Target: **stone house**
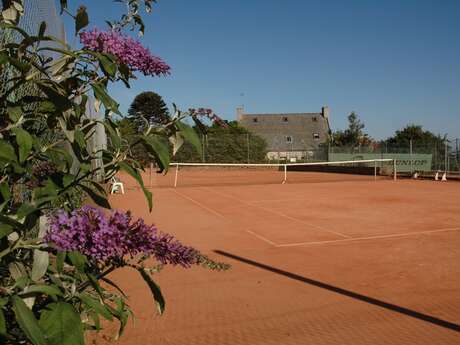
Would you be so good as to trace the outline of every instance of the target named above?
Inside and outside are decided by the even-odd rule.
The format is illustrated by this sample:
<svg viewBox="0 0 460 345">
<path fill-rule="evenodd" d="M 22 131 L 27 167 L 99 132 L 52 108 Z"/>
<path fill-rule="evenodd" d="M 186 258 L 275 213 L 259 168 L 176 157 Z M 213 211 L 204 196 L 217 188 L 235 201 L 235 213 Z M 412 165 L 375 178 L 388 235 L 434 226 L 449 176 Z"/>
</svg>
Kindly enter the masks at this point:
<svg viewBox="0 0 460 345">
<path fill-rule="evenodd" d="M 269 160 L 287 160 L 292 161 L 314 159 L 324 159 L 324 153 L 327 160 L 327 149 L 326 145 L 330 137 L 329 112 L 329 107 L 323 107 L 320 113 L 287 113 L 265 114 L 246 114 L 240 106 L 237 110 L 237 120 L 240 125 L 245 128 L 265 139 L 268 151 L 267 156 Z"/>
</svg>

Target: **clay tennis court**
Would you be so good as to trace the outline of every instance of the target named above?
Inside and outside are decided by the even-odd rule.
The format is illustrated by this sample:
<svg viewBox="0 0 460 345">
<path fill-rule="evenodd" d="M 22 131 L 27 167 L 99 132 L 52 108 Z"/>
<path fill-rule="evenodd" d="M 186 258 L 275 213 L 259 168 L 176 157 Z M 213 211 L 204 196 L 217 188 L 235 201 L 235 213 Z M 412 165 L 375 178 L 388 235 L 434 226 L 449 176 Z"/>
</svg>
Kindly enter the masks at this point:
<svg viewBox="0 0 460 345">
<path fill-rule="evenodd" d="M 111 202 L 114 208 L 127 209 L 214 258 L 231 264 L 232 268 L 225 272 L 214 272 L 199 268 L 189 269 L 167 268 L 157 276 L 167 302 L 165 315 L 157 316 L 149 291 L 134 271 L 122 270 L 113 276 L 127 292 L 137 321 L 130 324 L 120 344 L 228 345 L 253 344 L 460 344 L 460 183 L 384 179 L 338 174 L 307 173 L 283 185 L 270 180 L 260 184 L 262 176 L 273 172 L 243 173 L 234 184 L 230 175 L 236 173 L 223 170 L 201 172 L 188 181 L 182 175 L 178 188 L 170 188 L 172 175 L 153 177 L 154 211 L 149 215 L 142 193 L 129 178 L 121 176 L 127 187 L 126 195 L 114 195 Z M 99 344 L 112 343 L 100 335 L 94 342 Z"/>
</svg>

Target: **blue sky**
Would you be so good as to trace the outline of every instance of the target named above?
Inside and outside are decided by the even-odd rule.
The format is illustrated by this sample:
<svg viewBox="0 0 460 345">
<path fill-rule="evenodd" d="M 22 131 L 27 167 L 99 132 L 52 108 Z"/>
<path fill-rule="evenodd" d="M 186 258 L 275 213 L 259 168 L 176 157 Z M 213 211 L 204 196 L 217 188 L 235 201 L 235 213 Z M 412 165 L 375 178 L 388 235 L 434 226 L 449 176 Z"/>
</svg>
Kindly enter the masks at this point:
<svg viewBox="0 0 460 345">
<path fill-rule="evenodd" d="M 152 90 L 162 95 L 168 103 L 174 102 L 183 109 L 200 106 L 210 107 L 223 117 L 230 120 L 235 118 L 235 108 L 243 103 L 248 113 L 279 112 L 315 112 L 327 104 L 331 109 L 331 124 L 334 129 L 346 127 L 346 115 L 355 110 L 364 122 L 370 135 L 378 139 L 384 138 L 409 123 L 419 124 L 437 133 L 448 133 L 450 138 L 460 137 L 460 0 L 454 0 L 246 0 L 159 0 L 152 14 L 145 17 L 147 28 L 143 43 L 172 66 L 172 76 L 165 78 L 141 78 L 128 90 L 121 86 L 113 89 L 113 94 L 126 110 L 135 95 L 143 90 Z M 110 0 L 87 1 L 92 26 L 101 26 L 105 18 L 114 18 L 122 9 Z"/>
</svg>

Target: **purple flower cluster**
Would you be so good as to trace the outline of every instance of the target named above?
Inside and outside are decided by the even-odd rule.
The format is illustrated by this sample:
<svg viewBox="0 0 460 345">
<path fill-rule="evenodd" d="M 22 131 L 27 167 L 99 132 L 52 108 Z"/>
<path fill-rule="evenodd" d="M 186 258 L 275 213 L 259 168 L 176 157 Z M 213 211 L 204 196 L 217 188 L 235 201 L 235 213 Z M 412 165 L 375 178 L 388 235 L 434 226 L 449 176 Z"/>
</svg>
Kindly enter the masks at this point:
<svg viewBox="0 0 460 345">
<path fill-rule="evenodd" d="M 146 48 L 138 41 L 115 30 L 107 31 L 101 31 L 96 28 L 91 31 L 87 31 L 80 33 L 80 40 L 85 49 L 112 54 L 116 56 L 121 62 L 125 64 L 133 71 L 139 71 L 148 76 L 155 76 L 166 75 L 170 73 L 170 66 L 165 63 L 161 58 L 152 55 L 150 51 Z"/>
<path fill-rule="evenodd" d="M 200 108 L 196 109 L 192 108 L 188 110 L 190 111 L 189 112 L 192 117 L 205 117 L 212 121 L 215 124 L 219 126 L 224 128 L 228 127 L 227 123 L 217 115 L 214 113 L 212 109 L 206 108 Z"/>
<path fill-rule="evenodd" d="M 106 215 L 99 209 L 89 206 L 84 206 L 69 213 L 61 211 L 52 216 L 49 221 L 49 229 L 44 239 L 48 243 L 52 243 L 59 251 L 78 251 L 98 261 L 106 262 L 121 259 L 127 256 L 133 257 L 137 255 L 153 256 L 158 261 L 164 264 L 180 265 L 186 267 L 199 263 L 199 254 L 195 249 L 183 245 L 171 235 L 159 232 L 154 225 L 146 225 L 142 219 L 133 220 L 129 212 L 113 211 L 110 215 Z"/>
</svg>

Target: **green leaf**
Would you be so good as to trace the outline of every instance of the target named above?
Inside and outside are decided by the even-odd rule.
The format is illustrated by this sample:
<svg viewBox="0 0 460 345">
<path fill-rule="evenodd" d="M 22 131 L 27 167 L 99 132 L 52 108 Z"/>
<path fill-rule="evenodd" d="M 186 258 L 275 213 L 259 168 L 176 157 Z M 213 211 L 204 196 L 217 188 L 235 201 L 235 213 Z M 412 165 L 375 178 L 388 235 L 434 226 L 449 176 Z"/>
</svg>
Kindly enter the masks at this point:
<svg viewBox="0 0 460 345">
<path fill-rule="evenodd" d="M 45 21 L 42 21 L 39 28 L 38 36 L 42 39 L 46 31 L 46 28 L 47 26 Z"/>
<path fill-rule="evenodd" d="M 63 13 L 66 8 L 67 10 L 67 0 L 60 0 L 60 13 L 62 16 L 62 12 Z"/>
<path fill-rule="evenodd" d="M 168 170 L 170 162 L 170 154 L 168 146 L 157 137 L 157 136 L 151 135 L 142 137 L 147 145 L 146 147 L 149 151 L 152 154 L 156 157 L 160 166 L 163 170 Z"/>
<path fill-rule="evenodd" d="M 71 304 L 63 302 L 54 303 L 48 304 L 44 310 L 42 311 L 39 323 L 45 334 L 49 345 L 84 345 L 83 326 L 79 315 Z"/>
<path fill-rule="evenodd" d="M 41 102 L 40 102 L 38 106 L 37 111 L 41 113 L 52 113 L 56 111 L 57 109 L 54 103 L 50 101 L 46 100 Z"/>
<path fill-rule="evenodd" d="M 20 280 L 22 278 L 28 278 L 27 276 L 27 272 L 23 264 L 19 261 L 12 261 L 8 266 L 8 268 L 12 278 L 16 281 Z"/>
<path fill-rule="evenodd" d="M 72 251 L 67 253 L 67 256 L 71 262 L 80 272 L 84 272 L 87 261 L 87 260 L 86 256 L 82 254 L 77 251 Z"/>
<path fill-rule="evenodd" d="M 37 281 L 41 279 L 45 274 L 48 268 L 49 262 L 49 256 L 48 252 L 36 249 L 35 251 L 34 249 L 33 260 L 33 264 L 31 274 L 31 279 L 35 281 Z"/>
<path fill-rule="evenodd" d="M 7 142 L 1 139 L 0 140 L 0 160 L 2 159 L 8 161 L 17 161 L 17 158 L 13 147 Z"/>
<path fill-rule="evenodd" d="M 117 149 L 120 148 L 121 144 L 121 139 L 119 133 L 115 130 L 113 122 L 109 119 L 106 119 L 104 122 L 104 126 L 108 133 L 110 140 L 111 144 Z"/>
<path fill-rule="evenodd" d="M 147 200 L 149 207 L 149 211 L 151 211 L 153 206 L 152 197 L 152 193 L 145 188 L 143 181 L 141 176 L 137 170 L 126 163 L 125 162 L 121 162 L 119 163 L 120 169 L 121 169 L 126 172 L 135 179 L 140 186 Z"/>
<path fill-rule="evenodd" d="M 128 298 L 127 296 L 121 288 L 114 282 L 108 278 L 104 277 L 102 277 L 101 280 L 115 288 L 119 292 L 124 296 L 122 297 Z"/>
<path fill-rule="evenodd" d="M 82 302 L 109 321 L 113 321 L 113 317 L 108 308 L 98 300 L 85 293 L 83 293 L 78 296 Z"/>
<path fill-rule="evenodd" d="M 100 285 L 97 278 L 92 274 L 88 273 L 86 275 L 91 285 L 101 297 L 102 299 L 104 296 L 104 290 Z"/>
<path fill-rule="evenodd" d="M 24 224 L 21 223 L 9 217 L 0 214 L 0 221 L 5 224 L 12 226 L 15 229 L 22 229 L 22 231 L 25 227 Z"/>
<path fill-rule="evenodd" d="M 6 343 L 7 334 L 6 323 L 5 317 L 2 309 L 0 307 L 0 342 L 1 344 Z"/>
<path fill-rule="evenodd" d="M 95 84 L 92 84 L 92 88 L 94 93 L 94 96 L 103 103 L 106 109 L 111 111 L 119 115 L 121 115 L 120 111 L 118 109 L 118 103 L 112 98 L 108 94 L 105 86 L 99 83 Z"/>
<path fill-rule="evenodd" d="M 79 186 L 84 190 L 87 195 L 91 197 L 91 198 L 97 205 L 107 209 L 108 209 L 112 208 L 107 198 L 103 195 L 99 194 L 92 189 L 87 186 L 83 185 Z"/>
<path fill-rule="evenodd" d="M 35 205 L 39 206 L 58 197 L 57 191 L 60 187 L 55 184 L 54 184 L 52 180 L 48 178 L 46 182 L 44 187 L 39 188 L 35 188 L 34 191 Z"/>
<path fill-rule="evenodd" d="M 56 256 L 56 269 L 58 273 L 61 273 L 63 271 L 65 259 L 66 257 L 66 252 L 58 252 Z"/>
<path fill-rule="evenodd" d="M 97 57 L 99 61 L 104 72 L 111 77 L 115 77 L 117 69 L 117 64 L 105 54 L 100 53 L 102 54 L 97 54 Z"/>
<path fill-rule="evenodd" d="M 10 225 L 4 224 L 0 224 L 0 239 L 5 238 L 3 237 L 7 236 L 13 232 L 14 228 Z"/>
<path fill-rule="evenodd" d="M 194 129 L 190 126 L 182 122 L 178 121 L 176 124 L 180 131 L 180 133 L 184 138 L 184 139 L 192 144 L 200 155 L 202 154 L 202 147 L 200 139 L 198 135 Z"/>
<path fill-rule="evenodd" d="M 36 285 L 32 285 L 25 288 L 21 295 L 42 294 L 48 295 L 51 296 L 61 296 L 63 295 L 61 291 L 58 287 L 52 285 L 38 284 Z"/>
<path fill-rule="evenodd" d="M 8 183 L 4 182 L 2 183 L 0 183 L 0 213 L 7 205 L 11 198 L 11 194 L 10 192 Z"/>
<path fill-rule="evenodd" d="M 35 345 L 49 345 L 45 339 L 43 332 L 38 323 L 34 315 L 30 309 L 26 305 L 20 297 L 14 296 L 12 298 L 13 306 L 13 310 L 17 321 L 20 327 L 29 340 Z"/>
<path fill-rule="evenodd" d="M 89 24 L 89 19 L 88 14 L 85 7 L 84 6 L 80 6 L 77 11 L 76 17 L 75 20 L 75 35 L 77 35 L 80 30 L 85 27 Z"/>
<path fill-rule="evenodd" d="M 27 203 L 23 203 L 19 208 L 17 211 L 16 215 L 18 220 L 20 220 L 26 217 L 30 214 L 36 211 L 37 211 L 37 209 L 31 205 Z"/>
<path fill-rule="evenodd" d="M 19 120 L 23 113 L 23 112 L 20 106 L 16 106 L 12 107 L 7 107 L 7 112 L 9 117 L 11 121 L 15 123 Z"/>
<path fill-rule="evenodd" d="M 160 288 L 153 280 L 150 276 L 143 268 L 140 267 L 136 269 L 140 272 L 140 273 L 142 277 L 145 281 L 149 287 L 151 291 L 157 306 L 158 311 L 160 315 L 164 313 L 165 307 L 165 301 Z"/>
<path fill-rule="evenodd" d="M 16 137 L 16 141 L 18 145 L 19 149 L 19 156 L 20 164 L 24 162 L 28 156 L 31 150 L 33 145 L 33 141 L 31 136 L 28 132 L 21 128 L 14 128 L 12 131 L 15 133 Z"/>
</svg>

